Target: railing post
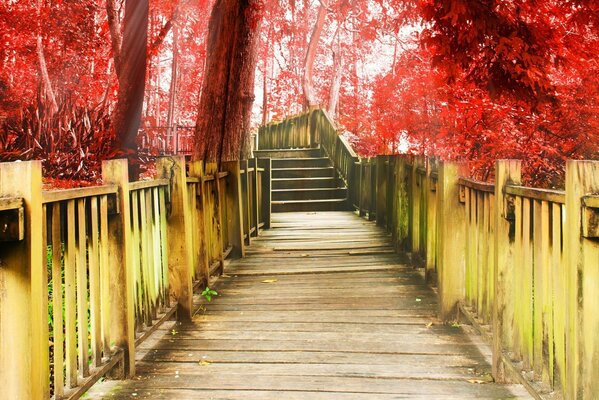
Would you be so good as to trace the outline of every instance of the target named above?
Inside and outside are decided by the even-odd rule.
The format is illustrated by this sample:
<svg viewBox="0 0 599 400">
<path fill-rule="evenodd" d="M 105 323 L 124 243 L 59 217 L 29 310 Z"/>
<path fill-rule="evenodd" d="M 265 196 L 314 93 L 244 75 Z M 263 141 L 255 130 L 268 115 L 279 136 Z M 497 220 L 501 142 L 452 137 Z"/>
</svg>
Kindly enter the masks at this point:
<svg viewBox="0 0 599 400">
<path fill-rule="evenodd" d="M 191 202 L 196 204 L 198 211 L 195 213 L 198 219 L 197 224 L 197 232 L 195 232 L 198 238 L 195 242 L 200 248 L 192 248 L 192 254 L 197 254 L 201 263 L 201 276 L 207 283 L 210 276 L 209 254 L 206 233 L 206 217 L 205 190 L 205 182 L 201 179 L 204 175 L 204 162 L 197 160 L 189 162 L 189 177 L 197 178 L 199 182 L 197 187 L 196 198 Z M 197 267 L 192 265 L 192 271 Z"/>
<path fill-rule="evenodd" d="M 369 182 L 370 187 L 369 194 L 369 202 L 368 221 L 374 221 L 376 217 L 377 211 L 377 168 L 376 170 L 377 165 L 376 158 L 374 159 L 371 158 L 369 161 L 369 171 L 370 169 Z"/>
<path fill-rule="evenodd" d="M 260 214 L 259 210 L 261 205 L 259 199 L 259 170 L 258 159 L 254 157 L 253 161 L 254 169 L 254 179 L 252 183 L 253 185 L 253 197 L 254 195 L 253 203 L 252 212 L 254 216 L 255 227 L 255 236 L 258 237 L 259 235 L 259 218 Z"/>
<path fill-rule="evenodd" d="M 363 218 L 366 214 L 365 206 L 365 196 L 364 194 L 366 185 L 365 172 L 365 167 L 364 160 L 360 160 L 358 167 L 359 169 L 359 179 L 358 177 L 359 183 L 358 204 L 359 216 Z"/>
<path fill-rule="evenodd" d="M 169 278 L 171 295 L 177 302 L 177 318 L 181 321 L 187 321 L 191 319 L 192 311 L 193 292 L 192 288 L 193 264 L 191 221 L 192 215 L 189 208 L 186 174 L 185 156 L 170 156 L 157 159 L 157 171 L 159 178 L 170 180 L 170 213 L 167 219 L 167 239 Z"/>
<path fill-rule="evenodd" d="M 438 220 L 439 240 L 438 283 L 440 302 L 440 318 L 446 322 L 456 317 L 458 304 L 465 296 L 465 239 L 464 235 L 465 217 L 465 209 L 459 200 L 459 188 L 458 181 L 464 165 L 454 162 L 442 162 L 440 167 L 437 191 L 439 198 Z"/>
<path fill-rule="evenodd" d="M 388 175 L 387 171 L 388 167 L 388 156 L 382 156 L 378 155 L 376 159 L 376 185 L 375 183 L 376 191 L 376 222 L 378 226 L 385 226 L 387 217 L 387 201 L 388 181 L 387 179 Z"/>
<path fill-rule="evenodd" d="M 23 240 L 0 244 L 0 385 L 3 397 L 8 399 L 49 398 L 49 373 L 47 305 L 47 291 L 46 248 L 42 245 L 45 234 L 42 229 L 43 218 L 41 193 L 42 183 L 42 167 L 39 161 L 0 163 L 0 196 L 19 197 L 23 198 L 25 222 Z"/>
<path fill-rule="evenodd" d="M 260 159 L 259 162 L 264 170 L 262 177 L 262 205 L 264 224 L 264 229 L 270 229 L 271 224 L 272 204 L 272 161 L 269 157 L 264 159 Z"/>
<path fill-rule="evenodd" d="M 242 190 L 242 205 L 245 210 L 245 214 L 247 218 L 243 219 L 243 229 L 244 235 L 246 239 L 245 244 L 249 246 L 251 243 L 251 211 L 252 213 L 251 204 L 251 200 L 250 195 L 251 187 L 250 170 L 249 172 L 250 165 L 249 160 L 243 160 L 239 162 L 241 167 L 245 172 L 242 178 L 244 183 L 243 187 L 245 187 L 245 194 Z"/>
<path fill-rule="evenodd" d="M 438 158 L 432 157 L 428 159 L 426 167 L 425 187 L 424 187 L 426 203 L 426 249 L 425 253 L 426 261 L 426 278 L 427 282 L 436 282 L 437 250 L 437 226 L 436 226 L 438 202 L 437 190 L 438 168 Z"/>
<path fill-rule="evenodd" d="M 512 328 L 512 321 L 514 313 L 514 304 L 511 292 L 515 284 L 513 279 L 514 259 L 514 234 L 513 227 L 514 221 L 513 204 L 505 194 L 505 189 L 508 184 L 521 185 L 521 161 L 515 160 L 500 160 L 496 162 L 495 179 L 495 199 L 494 216 L 495 220 L 494 251 L 494 278 L 495 286 L 493 306 L 493 356 L 492 373 L 496 381 L 504 383 L 509 379 L 502 361 L 503 348 L 511 348 Z"/>
<path fill-rule="evenodd" d="M 566 209 L 564 233 L 564 245 L 566 276 L 566 300 L 566 378 L 567 386 L 564 390 L 564 398 L 578 399 L 583 398 L 593 398 L 599 391 L 599 382 L 596 378 L 599 367 L 599 347 L 597 343 L 597 334 L 599 326 L 599 309 L 596 296 L 599 279 L 599 242 L 597 238 L 585 237 L 584 227 L 588 217 L 587 212 L 597 212 L 597 210 L 584 210 L 581 198 L 587 195 L 599 193 L 599 161 L 568 161 L 566 167 Z"/>
<path fill-rule="evenodd" d="M 108 247 L 110 275 L 109 281 L 111 330 L 110 335 L 110 343 L 124 351 L 124 358 L 125 362 L 122 370 L 115 371 L 115 377 L 120 378 L 125 376 L 130 377 L 135 375 L 135 337 L 134 332 L 135 328 L 134 313 L 134 282 L 132 252 L 129 183 L 129 176 L 127 160 L 121 159 L 102 162 L 102 175 L 104 184 L 114 184 L 119 186 L 118 206 L 119 214 L 109 215 L 108 224 L 108 236 L 109 240 Z"/>
<path fill-rule="evenodd" d="M 231 161 L 221 163 L 222 170 L 228 172 L 226 191 L 226 202 L 228 221 L 225 222 L 228 224 L 228 241 L 233 247 L 231 255 L 236 258 L 240 258 L 245 257 L 245 250 L 243 238 L 243 208 L 240 168 L 240 161 Z"/>
</svg>

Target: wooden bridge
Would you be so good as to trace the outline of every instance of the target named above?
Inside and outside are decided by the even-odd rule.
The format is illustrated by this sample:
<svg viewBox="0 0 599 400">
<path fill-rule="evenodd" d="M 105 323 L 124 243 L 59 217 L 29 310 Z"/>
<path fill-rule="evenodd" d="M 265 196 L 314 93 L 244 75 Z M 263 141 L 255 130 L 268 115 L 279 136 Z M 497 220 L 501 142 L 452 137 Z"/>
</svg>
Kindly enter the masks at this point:
<svg viewBox="0 0 599 400">
<path fill-rule="evenodd" d="M 215 288 L 219 294 L 210 304 L 196 298 L 196 311 L 192 322 L 186 324 L 168 323 L 138 349 L 137 378 L 129 381 L 109 381 L 97 386 L 87 395 L 91 398 L 120 399 L 142 398 L 165 399 L 371 399 L 419 398 L 480 399 L 528 398 L 526 391 L 519 387 L 492 384 L 489 348 L 478 337 L 466 334 L 462 328 L 444 324 L 436 318 L 437 306 L 436 295 L 426 284 L 421 274 L 409 265 L 409 261 L 396 255 L 389 236 L 383 229 L 348 212 L 299 213 L 274 214 L 271 229 L 252 244 L 245 259 L 231 262 Z"/>
<path fill-rule="evenodd" d="M 544 190 L 521 186 L 520 161 L 497 161 L 494 185 L 467 178 L 462 164 L 410 156 L 386 156 L 360 160 L 321 109 L 261 128 L 254 160 L 216 164 L 189 163 L 180 157 L 159 158 L 154 180 L 129 182 L 126 161 L 116 159 L 103 164 L 104 186 L 73 190 L 42 190 L 40 162 L 0 164 L 0 352 L 0 384 L 6 397 L 18 399 L 71 398 L 242 399 L 546 398 L 592 399 L 599 390 L 598 303 L 594 294 L 599 277 L 599 162 L 568 162 L 566 191 Z M 199 292 L 208 285 L 219 293 L 209 302 Z"/>
</svg>

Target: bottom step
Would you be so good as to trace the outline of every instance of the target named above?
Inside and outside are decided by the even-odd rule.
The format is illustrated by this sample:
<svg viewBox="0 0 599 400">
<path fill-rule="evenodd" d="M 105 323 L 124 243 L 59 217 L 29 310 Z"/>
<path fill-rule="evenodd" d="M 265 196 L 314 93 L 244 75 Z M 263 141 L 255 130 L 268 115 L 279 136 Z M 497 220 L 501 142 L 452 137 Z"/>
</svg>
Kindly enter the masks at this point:
<svg viewBox="0 0 599 400">
<path fill-rule="evenodd" d="M 347 199 L 324 199 L 322 200 L 294 200 L 272 201 L 272 212 L 285 212 L 308 211 L 344 211 L 351 210 Z"/>
</svg>

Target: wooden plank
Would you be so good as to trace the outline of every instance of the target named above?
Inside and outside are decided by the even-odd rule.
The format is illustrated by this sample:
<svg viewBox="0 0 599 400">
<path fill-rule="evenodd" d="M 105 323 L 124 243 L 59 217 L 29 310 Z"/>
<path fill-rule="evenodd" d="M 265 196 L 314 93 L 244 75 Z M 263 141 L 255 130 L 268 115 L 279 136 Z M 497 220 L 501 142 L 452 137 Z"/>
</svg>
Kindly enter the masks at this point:
<svg viewBox="0 0 599 400">
<path fill-rule="evenodd" d="M 102 162 L 102 176 L 105 183 L 119 185 L 119 194 L 117 203 L 120 214 L 110 215 L 108 219 L 108 254 L 110 258 L 109 264 L 110 272 L 109 276 L 110 306 L 110 343 L 124 351 L 124 362 L 120 369 L 113 371 L 115 377 L 135 376 L 135 349 L 134 345 L 135 337 L 134 286 L 134 269 L 132 256 L 130 203 L 129 188 L 129 174 L 127 160 L 111 160 Z"/>
<path fill-rule="evenodd" d="M 0 367 L 0 384 L 4 398 L 40 398 L 49 396 L 48 373 L 49 375 L 47 314 L 39 310 L 47 310 L 47 281 L 44 281 L 46 265 L 45 260 L 45 252 L 42 248 L 44 233 L 40 221 L 44 218 L 41 200 L 41 162 L 37 161 L 0 163 L 0 197 L 22 198 L 24 206 L 23 240 L 9 243 L 0 243 L 0 258 L 2 262 L 0 268 Z M 24 360 L 20 356 L 24 354 L 31 355 Z"/>
<path fill-rule="evenodd" d="M 168 179 L 156 179 L 152 180 L 145 180 L 133 182 L 129 183 L 129 189 L 130 191 L 150 189 L 156 188 L 162 186 L 169 186 L 170 182 Z"/>
<path fill-rule="evenodd" d="M 75 219 L 75 200 L 67 200 L 66 221 L 66 240 L 64 258 L 64 277 L 65 292 L 64 296 L 65 318 L 65 357 L 66 379 L 66 386 L 70 388 L 76 387 L 78 378 L 77 363 L 77 340 L 76 325 L 77 321 L 76 314 L 76 252 Z"/>
<path fill-rule="evenodd" d="M 80 375 L 84 378 L 89 376 L 89 362 L 88 301 L 89 292 L 88 291 L 88 281 L 87 272 L 88 268 L 87 259 L 87 222 L 86 199 L 81 199 L 77 201 L 77 217 L 78 231 L 77 246 L 76 250 L 77 254 L 77 262 L 76 271 L 77 281 L 76 285 L 77 291 L 77 326 L 78 348 L 78 367 Z"/>
<path fill-rule="evenodd" d="M 90 201 L 91 224 L 90 231 L 90 236 L 88 244 L 89 260 L 89 275 L 90 297 L 90 315 L 91 339 L 92 367 L 100 367 L 102 360 L 102 355 L 101 348 L 102 344 L 101 327 L 101 308 L 100 257 L 99 236 L 100 232 L 99 219 L 98 197 L 92 197 Z"/>
<path fill-rule="evenodd" d="M 110 270 L 108 228 L 108 201 L 107 196 L 100 196 L 100 279 L 101 299 L 100 303 L 101 311 L 102 343 L 103 353 L 105 357 L 110 357 L 112 353 L 111 351 L 110 338 L 110 280 L 109 281 Z"/>
<path fill-rule="evenodd" d="M 557 190 L 534 188 L 515 185 L 509 185 L 505 187 L 505 193 L 510 195 L 523 197 L 535 200 L 545 201 L 553 203 L 561 204 L 565 204 L 565 192 Z"/>
<path fill-rule="evenodd" d="M 566 303 L 567 299 L 566 290 L 568 271 L 564 268 L 562 239 L 563 235 L 563 205 L 553 203 L 551 207 L 552 230 L 551 241 L 551 267 L 553 278 L 553 317 L 554 327 L 553 329 L 555 366 L 554 369 L 554 379 L 553 386 L 561 387 L 565 389 L 567 387 L 566 378 L 566 321 L 567 317 L 566 310 Z"/>
<path fill-rule="evenodd" d="M 497 382 L 507 382 L 507 376 L 502 356 L 504 351 L 513 350 L 513 325 L 508 321 L 513 321 L 515 311 L 514 298 L 512 290 L 515 284 L 514 273 L 515 245 L 514 241 L 515 231 L 515 221 L 510 221 L 510 211 L 507 197 L 503 193 L 505 186 L 510 183 L 521 183 L 521 162 L 514 160 L 501 160 L 496 163 L 495 172 L 495 205 L 492 217 L 494 221 L 494 237 L 493 272 L 494 279 L 493 326 L 493 375 Z"/>
<path fill-rule="evenodd" d="M 599 368 L 599 349 L 597 345 L 597 333 L 599 329 L 599 311 L 595 294 L 596 284 L 599 280 L 599 268 L 597 268 L 599 257 L 599 241 L 583 236 L 583 213 L 582 200 L 585 196 L 594 195 L 599 192 L 599 161 L 568 161 L 566 165 L 566 190 L 564 238 L 565 264 L 567 271 L 566 327 L 567 331 L 566 342 L 566 380 L 567 386 L 564 391 L 564 398 L 591 398 L 599 392 L 599 382 L 596 378 L 596 372 Z"/>
<path fill-rule="evenodd" d="M 159 208 L 160 238 L 161 258 L 162 256 L 161 263 L 162 269 L 161 273 L 163 280 L 162 294 L 164 305 L 166 308 L 170 307 L 170 291 L 169 270 L 169 266 L 168 262 L 169 258 L 167 218 L 166 197 L 166 189 L 159 189 Z M 191 216 L 194 215 L 190 207 L 189 211 Z"/>
<path fill-rule="evenodd" d="M 533 262 L 531 230 L 532 222 L 532 217 L 531 213 L 532 207 L 532 200 L 528 198 L 523 198 L 522 203 L 522 255 L 520 267 L 522 271 L 521 280 L 521 290 L 519 294 L 520 301 L 518 306 L 521 310 L 521 339 L 523 359 L 525 368 L 532 369 L 533 359 L 534 331 L 533 322 Z"/>
<path fill-rule="evenodd" d="M 64 337 L 63 314 L 63 293 L 62 262 L 61 213 L 60 204 L 56 203 L 52 205 L 52 292 L 53 314 L 53 361 L 54 383 L 54 390 L 55 396 L 60 397 L 64 392 Z"/>
<path fill-rule="evenodd" d="M 190 320 L 192 311 L 192 280 L 194 273 L 194 255 L 193 251 L 192 220 L 194 214 L 190 208 L 186 180 L 186 169 L 184 156 L 164 157 L 157 160 L 157 169 L 161 177 L 171 179 L 170 215 L 168 220 L 166 233 L 168 253 L 168 267 L 169 273 L 168 280 L 171 292 L 177 303 L 177 317 L 181 320 Z M 198 177 L 202 171 L 196 170 L 202 166 L 196 163 L 190 165 L 190 175 Z M 197 224 L 201 222 L 196 219 Z"/>
<path fill-rule="evenodd" d="M 440 244 L 439 277 L 440 315 L 443 320 L 450 320 L 455 317 L 458 303 L 465 298 L 465 284 L 464 233 L 463 228 L 466 217 L 464 208 L 459 201 L 459 188 L 457 183 L 462 165 L 445 162 L 440 164 L 440 171 L 438 192 L 439 196 L 439 213 L 444 217 L 440 225 L 439 240 Z"/>
<path fill-rule="evenodd" d="M 472 189 L 476 191 L 480 192 L 495 193 L 495 188 L 494 184 L 485 182 L 478 181 L 474 179 L 461 177 L 458 181 L 459 185 Z"/>
<path fill-rule="evenodd" d="M 114 185 L 101 185 L 103 186 L 88 187 L 84 188 L 66 189 L 47 191 L 42 191 L 42 202 L 45 203 L 59 202 L 104 195 L 114 195 L 118 193 L 118 186 Z"/>
<path fill-rule="evenodd" d="M 4 211 L 17 210 L 23 207 L 23 199 L 19 197 L 13 198 L 15 197 L 4 197 L 0 198 L 0 211 Z"/>
</svg>

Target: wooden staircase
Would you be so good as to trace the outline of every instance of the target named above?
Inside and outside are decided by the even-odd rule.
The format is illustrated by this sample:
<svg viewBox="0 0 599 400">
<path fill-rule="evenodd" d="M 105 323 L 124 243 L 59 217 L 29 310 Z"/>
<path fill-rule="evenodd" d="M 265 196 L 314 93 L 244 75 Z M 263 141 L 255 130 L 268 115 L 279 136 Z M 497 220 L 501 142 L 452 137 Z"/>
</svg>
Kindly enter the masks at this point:
<svg viewBox="0 0 599 400">
<path fill-rule="evenodd" d="M 349 210 L 348 190 L 344 180 L 339 177 L 331 161 L 324 153 L 321 148 L 258 150 L 254 152 L 256 157 L 263 158 L 272 158 L 272 212 L 313 211 L 338 211 Z"/>
</svg>

